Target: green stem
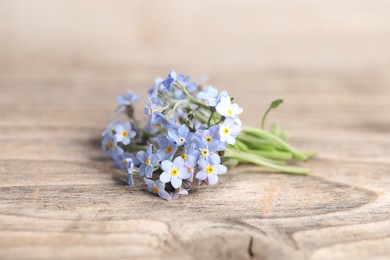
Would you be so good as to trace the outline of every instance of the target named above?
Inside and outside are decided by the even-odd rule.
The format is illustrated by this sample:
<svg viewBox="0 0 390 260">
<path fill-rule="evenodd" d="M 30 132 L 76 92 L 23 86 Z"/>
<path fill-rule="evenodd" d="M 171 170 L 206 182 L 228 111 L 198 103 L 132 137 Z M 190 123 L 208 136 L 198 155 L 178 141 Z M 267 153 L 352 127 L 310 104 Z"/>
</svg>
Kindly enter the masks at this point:
<svg viewBox="0 0 390 260">
<path fill-rule="evenodd" d="M 246 133 L 250 134 L 254 136 L 266 139 L 275 144 L 276 148 L 280 148 L 281 150 L 285 150 L 292 153 L 294 158 L 298 160 L 304 161 L 308 159 L 308 156 L 295 150 L 293 147 L 278 137 L 264 130 L 250 127 L 243 127 L 243 132 Z"/>
<path fill-rule="evenodd" d="M 261 159 L 269 163 L 279 165 L 285 165 L 286 163 L 287 162 L 279 159 L 272 159 L 272 158 L 260 155 L 256 155 L 263 158 L 261 158 Z M 225 151 L 236 153 L 237 152 L 243 152 L 255 155 L 253 150 L 248 151 L 242 150 L 238 147 L 235 145 L 229 145 Z"/>
<path fill-rule="evenodd" d="M 212 119 L 215 112 L 215 110 L 213 110 L 209 118 L 207 123 L 208 127 L 210 127 L 211 119 Z"/>
<path fill-rule="evenodd" d="M 276 108 L 283 103 L 283 99 L 277 99 L 272 102 L 270 106 L 266 111 L 263 116 L 261 124 L 262 129 L 265 129 L 265 121 L 269 112 L 273 109 Z"/>
<path fill-rule="evenodd" d="M 261 122 L 261 128 L 264 129 L 265 129 L 265 122 L 269 112 L 272 110 L 272 107 L 269 107 L 264 114 Z"/>
<path fill-rule="evenodd" d="M 294 174 L 306 175 L 309 174 L 310 170 L 311 169 L 289 166 L 275 165 L 275 164 L 265 161 L 264 159 L 258 156 L 243 152 L 235 152 L 231 150 L 227 150 L 226 152 L 225 150 L 225 157 L 230 158 L 237 159 L 243 162 L 253 163 L 254 164 L 272 169 L 285 173 Z"/>
<path fill-rule="evenodd" d="M 276 151 L 267 151 L 255 150 L 251 150 L 250 152 L 256 155 L 257 155 L 268 158 L 278 160 L 284 160 L 282 161 L 290 160 L 293 158 L 292 154 L 287 152 Z"/>
<path fill-rule="evenodd" d="M 267 150 L 271 151 L 275 150 L 275 147 L 269 142 L 264 139 L 261 139 L 257 137 L 243 133 L 242 133 L 238 135 L 236 140 L 239 140 L 246 144 L 246 145 L 252 149 L 261 150 Z"/>
<path fill-rule="evenodd" d="M 177 82 L 176 82 L 172 85 L 175 86 L 180 90 L 183 91 L 183 92 L 186 96 L 192 103 L 197 105 L 203 108 L 209 109 L 209 107 L 202 103 L 194 99 L 192 95 L 190 94 L 186 88 L 179 83 Z"/>
</svg>

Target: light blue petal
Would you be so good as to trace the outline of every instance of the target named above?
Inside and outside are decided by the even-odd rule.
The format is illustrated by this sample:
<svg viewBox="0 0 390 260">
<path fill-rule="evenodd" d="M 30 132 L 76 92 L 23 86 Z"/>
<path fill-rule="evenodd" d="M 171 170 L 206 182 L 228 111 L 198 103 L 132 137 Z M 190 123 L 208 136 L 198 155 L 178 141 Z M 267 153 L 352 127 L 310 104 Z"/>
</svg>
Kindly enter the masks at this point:
<svg viewBox="0 0 390 260">
<path fill-rule="evenodd" d="M 191 173 L 187 167 L 181 167 L 179 170 L 180 174 L 179 175 L 181 179 L 188 179 L 191 175 Z"/>
<path fill-rule="evenodd" d="M 196 175 L 196 178 L 200 180 L 205 180 L 208 174 L 206 173 L 208 172 L 201 170 L 203 171 L 199 171 Z"/>
<path fill-rule="evenodd" d="M 198 165 L 199 165 L 201 169 L 205 169 L 209 164 L 207 159 L 205 158 L 200 158 L 198 161 Z"/>
<path fill-rule="evenodd" d="M 172 175 L 171 174 L 167 172 L 163 172 L 160 176 L 159 179 L 161 182 L 166 183 L 170 182 L 171 180 Z"/>
<path fill-rule="evenodd" d="M 164 190 L 161 190 L 160 188 L 159 196 L 163 199 L 168 200 L 166 201 L 170 201 L 172 198 L 170 194 Z"/>
<path fill-rule="evenodd" d="M 216 174 L 225 174 L 227 171 L 227 167 L 224 165 L 214 165 L 215 173 Z"/>
<path fill-rule="evenodd" d="M 131 174 L 129 174 L 127 180 L 127 184 L 132 187 L 134 186 L 133 175 Z"/>
<path fill-rule="evenodd" d="M 145 174 L 146 166 L 147 165 L 143 164 L 140 166 L 139 173 L 140 171 L 140 176 L 144 176 Z"/>
<path fill-rule="evenodd" d="M 208 182 L 210 185 L 214 185 L 217 184 L 218 180 L 218 176 L 214 174 L 210 174 L 208 177 Z"/>
<path fill-rule="evenodd" d="M 162 169 L 166 172 L 170 172 L 173 167 L 173 163 L 172 162 L 168 160 L 164 160 L 161 164 Z"/>
<path fill-rule="evenodd" d="M 214 165 L 222 163 L 221 162 L 221 160 L 219 155 L 215 153 L 213 153 L 209 155 L 208 159 L 210 163 L 210 164 Z"/>
<path fill-rule="evenodd" d="M 179 188 L 182 184 L 182 180 L 180 178 L 176 177 L 172 177 L 171 182 L 172 186 L 175 188 Z"/>
<path fill-rule="evenodd" d="M 179 157 L 176 157 L 173 163 L 177 168 L 182 168 L 180 167 L 184 166 L 185 162 L 183 158 L 181 156 L 177 156 Z"/>
<path fill-rule="evenodd" d="M 146 170 L 145 172 L 145 176 L 148 178 L 152 178 L 153 174 L 154 167 L 152 166 L 147 166 L 145 170 Z"/>
</svg>

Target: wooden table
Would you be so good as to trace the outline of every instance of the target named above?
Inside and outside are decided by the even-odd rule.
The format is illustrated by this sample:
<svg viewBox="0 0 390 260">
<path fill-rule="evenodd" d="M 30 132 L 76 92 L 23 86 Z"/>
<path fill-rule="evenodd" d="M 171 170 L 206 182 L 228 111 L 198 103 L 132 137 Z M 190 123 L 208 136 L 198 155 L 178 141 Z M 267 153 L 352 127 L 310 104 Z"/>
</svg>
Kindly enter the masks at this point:
<svg viewBox="0 0 390 260">
<path fill-rule="evenodd" d="M 388 1 L 302 1 L 222 1 L 169 1 L 165 2 L 147 1 L 26 1 L 3 0 L 0 4 L 0 258 L 128 258 L 209 259 L 213 258 L 302 259 L 390 259 L 390 6 Z M 125 185 L 126 174 L 113 169 L 112 163 L 100 150 L 100 134 L 114 114 L 116 96 L 128 88 L 145 95 L 155 76 L 165 76 L 171 68 L 195 76 L 208 75 L 212 84 L 231 92 L 244 110 L 243 121 L 251 125 L 259 125 L 261 115 L 273 98 L 285 98 L 285 105 L 271 114 L 270 120 L 291 131 L 293 144 L 300 148 L 317 151 L 319 156 L 305 165 L 313 169 L 309 177 L 278 174 L 253 166 L 242 166 L 228 172 L 216 187 L 199 187 L 192 191 L 190 196 L 168 203 L 148 194 L 140 178 L 136 178 L 136 187 L 132 189 Z M 137 108 L 141 115 L 141 103 Z"/>
</svg>

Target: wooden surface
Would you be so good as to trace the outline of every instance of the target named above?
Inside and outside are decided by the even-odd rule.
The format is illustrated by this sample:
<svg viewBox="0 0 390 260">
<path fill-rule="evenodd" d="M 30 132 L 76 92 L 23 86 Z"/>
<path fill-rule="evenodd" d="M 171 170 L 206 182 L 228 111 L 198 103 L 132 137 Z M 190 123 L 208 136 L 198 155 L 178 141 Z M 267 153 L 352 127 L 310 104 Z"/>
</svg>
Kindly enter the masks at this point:
<svg viewBox="0 0 390 260">
<path fill-rule="evenodd" d="M 388 1 L 278 1 L 96 1 L 25 1 L 3 0 L 0 4 L 0 258 L 115 258 L 224 259 L 390 259 L 390 5 Z M 150 195 L 139 178 L 133 190 L 124 184 L 126 175 L 113 169 L 111 161 L 100 151 L 100 133 L 112 117 L 116 97 L 128 88 L 144 94 L 155 76 L 165 76 L 172 66 L 183 73 L 199 76 L 208 75 L 212 84 L 230 91 L 244 110 L 243 121 L 252 125 L 260 125 L 260 115 L 272 99 L 285 98 L 285 105 L 271 114 L 270 120 L 278 123 L 292 133 L 292 143 L 298 147 L 317 151 L 320 156 L 307 164 L 313 172 L 307 177 L 276 174 L 254 166 L 243 166 L 230 171 L 221 178 L 218 186 L 197 188 L 187 197 L 168 203 Z"/>
</svg>

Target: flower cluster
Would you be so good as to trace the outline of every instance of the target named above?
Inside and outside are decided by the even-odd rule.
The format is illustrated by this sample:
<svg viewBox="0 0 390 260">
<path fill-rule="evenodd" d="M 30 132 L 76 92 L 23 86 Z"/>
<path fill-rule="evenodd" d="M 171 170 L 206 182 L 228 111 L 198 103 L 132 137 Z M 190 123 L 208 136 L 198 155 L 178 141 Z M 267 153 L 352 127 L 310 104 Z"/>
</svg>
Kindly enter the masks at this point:
<svg viewBox="0 0 390 260">
<path fill-rule="evenodd" d="M 115 167 L 127 170 L 129 186 L 134 186 L 133 174 L 138 174 L 143 177 L 149 191 L 158 195 L 165 200 L 175 199 L 182 195 L 187 195 L 193 184 L 204 185 L 214 185 L 218 183 L 220 175 L 227 173 L 227 165 L 232 165 L 243 162 L 248 162 L 285 172 L 305 174 L 307 172 L 293 167 L 284 168 L 277 160 L 289 155 L 302 159 L 306 159 L 310 156 L 291 149 L 286 151 L 290 146 L 283 145 L 283 140 L 279 137 L 261 129 L 247 128 L 243 130 L 242 122 L 239 117 L 243 110 L 226 91 L 220 92 L 212 86 L 205 87 L 197 83 L 187 76 L 179 74 L 172 70 L 166 78 L 157 78 L 149 91 L 144 110 L 148 118 L 146 125 L 141 125 L 134 115 L 134 105 L 141 97 L 129 91 L 123 96 L 118 97 L 119 104 L 117 111 L 128 116 L 125 121 L 118 120 L 110 123 L 103 133 L 102 148 L 114 161 Z M 255 153 L 267 152 L 262 154 Z"/>
<path fill-rule="evenodd" d="M 109 124 L 103 135 L 102 145 L 104 150 L 114 161 L 116 167 L 127 169 L 129 186 L 134 186 L 133 174 L 138 173 L 142 176 L 150 191 L 159 194 L 161 198 L 168 200 L 187 194 L 193 183 L 213 185 L 218 183 L 218 175 L 227 173 L 227 167 L 221 163 L 221 158 L 227 146 L 235 143 L 237 136 L 240 132 L 242 123 L 239 117 L 243 110 L 234 102 L 232 97 L 225 91 L 220 93 L 216 88 L 210 86 L 204 89 L 189 77 L 179 74 L 172 70 L 166 79 L 156 79 L 154 85 L 149 91 L 149 95 L 146 102 L 144 112 L 148 116 L 147 125 L 142 128 L 134 118 L 133 107 L 135 102 L 139 100 L 139 96 L 128 91 L 126 95 L 118 98 L 119 108 L 130 117 L 128 122 L 115 121 Z"/>
</svg>

